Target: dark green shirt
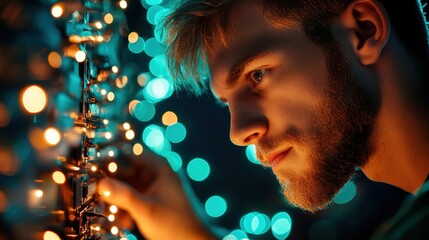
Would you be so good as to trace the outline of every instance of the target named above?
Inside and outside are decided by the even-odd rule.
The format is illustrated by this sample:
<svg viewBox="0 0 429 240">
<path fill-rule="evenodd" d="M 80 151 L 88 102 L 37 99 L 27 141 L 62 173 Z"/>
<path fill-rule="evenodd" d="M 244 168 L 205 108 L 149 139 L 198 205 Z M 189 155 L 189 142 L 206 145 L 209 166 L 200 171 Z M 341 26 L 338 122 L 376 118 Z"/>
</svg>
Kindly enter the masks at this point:
<svg viewBox="0 0 429 240">
<path fill-rule="evenodd" d="M 429 240 L 429 175 L 425 182 L 416 195 L 409 196 L 399 210 L 392 219 L 392 220 L 382 225 L 374 234 L 371 239 L 376 240 L 418 240 L 422 239 Z"/>
</svg>

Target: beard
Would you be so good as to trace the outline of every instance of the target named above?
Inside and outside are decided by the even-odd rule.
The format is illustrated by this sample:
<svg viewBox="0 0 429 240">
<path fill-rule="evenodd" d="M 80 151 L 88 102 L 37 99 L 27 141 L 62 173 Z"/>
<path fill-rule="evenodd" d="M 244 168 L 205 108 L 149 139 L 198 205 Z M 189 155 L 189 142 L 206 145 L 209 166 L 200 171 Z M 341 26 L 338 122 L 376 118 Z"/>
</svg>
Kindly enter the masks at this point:
<svg viewBox="0 0 429 240">
<path fill-rule="evenodd" d="M 309 132 L 304 134 L 299 134 L 295 131 L 290 130 L 277 139 L 268 140 L 260 144 L 261 149 L 269 149 L 283 142 L 291 143 L 297 146 L 302 146 L 310 150 L 308 162 L 310 165 L 309 170 L 304 173 L 298 173 L 282 167 L 277 174 L 277 178 L 281 184 L 284 195 L 291 204 L 307 211 L 314 212 L 325 208 L 329 205 L 336 194 L 353 176 L 357 168 L 363 166 L 367 161 L 371 152 L 369 145 L 369 140 L 374 124 L 377 107 L 357 79 L 353 77 L 350 66 L 342 55 L 338 45 L 334 43 L 325 48 L 329 78 L 329 85 L 318 112 L 315 113 L 315 119 Z"/>
</svg>

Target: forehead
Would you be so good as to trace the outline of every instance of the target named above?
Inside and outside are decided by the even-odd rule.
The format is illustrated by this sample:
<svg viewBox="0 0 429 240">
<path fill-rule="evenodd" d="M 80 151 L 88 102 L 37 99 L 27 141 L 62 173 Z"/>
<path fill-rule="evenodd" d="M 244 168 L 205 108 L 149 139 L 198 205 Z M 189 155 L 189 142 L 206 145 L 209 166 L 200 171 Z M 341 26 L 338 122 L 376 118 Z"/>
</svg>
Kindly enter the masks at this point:
<svg viewBox="0 0 429 240">
<path fill-rule="evenodd" d="M 278 48 L 283 48 L 288 45 L 288 41 L 293 41 L 295 35 L 300 35 L 299 25 L 295 22 L 290 21 L 287 25 L 280 26 L 272 24 L 264 15 L 263 5 L 257 1 L 238 1 L 232 6 L 228 21 L 228 28 L 226 34 L 226 46 L 219 41 L 216 41 L 208 56 L 208 62 L 211 74 L 211 83 L 213 86 L 213 80 L 218 79 L 225 79 L 226 72 L 230 69 L 232 65 L 240 59 L 256 54 L 260 52 L 267 51 Z"/>
</svg>

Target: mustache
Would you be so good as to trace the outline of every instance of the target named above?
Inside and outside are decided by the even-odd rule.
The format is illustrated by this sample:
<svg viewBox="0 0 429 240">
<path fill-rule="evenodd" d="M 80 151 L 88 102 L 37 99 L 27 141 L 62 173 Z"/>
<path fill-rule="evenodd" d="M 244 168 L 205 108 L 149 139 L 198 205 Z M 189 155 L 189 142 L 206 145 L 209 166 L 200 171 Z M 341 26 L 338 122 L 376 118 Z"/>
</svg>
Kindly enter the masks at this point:
<svg viewBox="0 0 429 240">
<path fill-rule="evenodd" d="M 256 155 L 257 159 L 261 162 L 261 164 L 265 166 L 269 166 L 270 165 L 266 160 L 267 155 L 271 154 L 278 149 L 279 146 L 286 145 L 293 145 L 302 142 L 302 136 L 301 136 L 296 128 L 288 128 L 284 133 L 274 137 L 268 138 L 262 138 L 256 145 Z"/>
</svg>

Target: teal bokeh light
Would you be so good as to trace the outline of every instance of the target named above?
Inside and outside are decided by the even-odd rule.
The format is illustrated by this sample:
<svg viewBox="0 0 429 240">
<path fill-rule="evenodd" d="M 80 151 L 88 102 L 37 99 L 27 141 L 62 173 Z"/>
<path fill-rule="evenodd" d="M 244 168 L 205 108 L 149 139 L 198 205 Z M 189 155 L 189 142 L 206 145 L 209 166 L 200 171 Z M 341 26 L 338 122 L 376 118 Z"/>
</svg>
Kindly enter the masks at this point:
<svg viewBox="0 0 429 240">
<path fill-rule="evenodd" d="M 145 122 L 149 121 L 154 117 L 156 110 L 155 111 L 155 107 L 152 103 L 143 100 L 143 101 L 138 102 L 135 106 L 132 112 L 132 113 L 134 116 L 134 117 L 143 122 Z"/>
<path fill-rule="evenodd" d="M 154 6 L 152 6 L 148 9 L 147 14 L 147 19 L 150 24 L 155 25 L 156 23 L 156 14 L 160 11 L 164 9 L 162 6 L 156 5 Z"/>
<path fill-rule="evenodd" d="M 240 220 L 240 226 L 245 232 L 256 235 L 260 235 L 266 233 L 269 229 L 271 226 L 270 220 L 268 216 L 264 214 L 257 212 L 252 212 L 243 216 Z"/>
<path fill-rule="evenodd" d="M 163 53 L 163 49 L 159 41 L 155 38 L 150 38 L 146 40 L 145 44 L 145 48 L 144 50 L 147 55 L 151 57 L 154 57 Z"/>
<path fill-rule="evenodd" d="M 210 167 L 207 161 L 203 159 L 199 158 L 194 158 L 188 163 L 187 168 L 187 172 L 190 178 L 195 181 L 202 181 L 206 179 L 209 176 L 210 172 Z"/>
<path fill-rule="evenodd" d="M 205 205 L 205 209 L 208 215 L 215 218 L 222 216 L 226 211 L 227 209 L 227 204 L 225 200 L 221 197 L 216 195 L 211 197 L 206 201 Z"/>
<path fill-rule="evenodd" d="M 356 196 L 357 190 L 356 185 L 351 181 L 347 183 L 346 183 L 344 187 L 337 193 L 333 200 L 335 203 L 340 204 L 345 204 L 349 202 Z"/>
<path fill-rule="evenodd" d="M 154 17 L 154 23 L 155 25 L 159 25 L 159 23 L 161 23 L 165 17 L 171 13 L 171 9 L 167 8 L 163 8 L 165 9 L 162 9 L 156 12 L 155 16 Z"/>
<path fill-rule="evenodd" d="M 129 42 L 128 45 L 128 49 L 133 53 L 138 54 L 144 51 L 145 47 L 145 43 L 143 38 L 139 36 L 137 41 L 133 43 Z"/>
<path fill-rule="evenodd" d="M 148 102 L 156 103 L 165 99 L 171 96 L 174 91 L 174 88 L 172 83 L 168 80 L 164 78 L 154 78 L 147 83 L 145 88 L 143 90 L 143 94 L 146 100 L 150 101 Z"/>
<path fill-rule="evenodd" d="M 247 159 L 251 162 L 255 164 L 260 164 L 260 163 L 256 156 L 256 148 L 254 144 L 252 144 L 247 146 L 245 151 Z"/>
<path fill-rule="evenodd" d="M 169 152 L 165 154 L 165 156 L 167 160 L 173 171 L 178 172 L 182 166 L 183 164 L 183 162 L 179 154 L 175 152 Z"/>
<path fill-rule="evenodd" d="M 149 63 L 149 69 L 152 74 L 157 77 L 169 77 L 170 75 L 167 64 L 166 57 L 166 56 L 162 54 L 163 55 L 158 55 L 151 59 Z"/>
<path fill-rule="evenodd" d="M 176 123 L 167 127 L 166 130 L 166 136 L 169 141 L 173 143 L 177 143 L 181 142 L 185 139 L 187 131 L 183 124 L 179 122 Z"/>
<path fill-rule="evenodd" d="M 223 238 L 223 240 L 241 240 L 248 239 L 248 238 L 247 234 L 242 230 L 238 229 L 233 231 L 232 232 Z"/>
<path fill-rule="evenodd" d="M 273 217 L 271 221 L 271 225 L 272 233 L 276 239 L 286 239 L 289 235 L 291 231 L 292 227 L 292 222 L 291 218 L 289 214 L 285 212 L 280 212 L 273 216 Z"/>
<path fill-rule="evenodd" d="M 164 1 L 162 0 L 145 0 L 148 5 L 153 5 L 151 6 L 155 5 L 158 5 L 162 3 Z"/>
<path fill-rule="evenodd" d="M 142 135 L 143 141 L 151 150 L 163 156 L 167 153 L 171 151 L 171 146 L 169 142 L 167 140 L 164 135 L 163 129 L 161 127 L 152 124 L 152 125 L 147 126 L 144 130 Z"/>
</svg>

